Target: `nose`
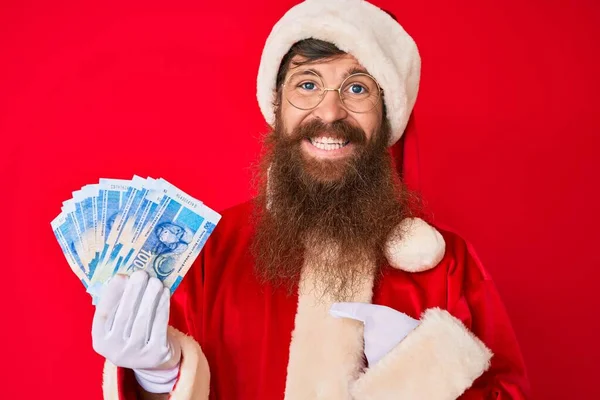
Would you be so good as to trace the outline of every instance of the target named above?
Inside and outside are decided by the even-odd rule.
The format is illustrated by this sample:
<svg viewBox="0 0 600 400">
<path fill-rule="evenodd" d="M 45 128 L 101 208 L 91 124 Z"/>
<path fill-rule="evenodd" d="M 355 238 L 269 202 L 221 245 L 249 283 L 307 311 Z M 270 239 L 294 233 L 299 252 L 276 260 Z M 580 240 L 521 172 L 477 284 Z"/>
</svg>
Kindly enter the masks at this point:
<svg viewBox="0 0 600 400">
<path fill-rule="evenodd" d="M 343 105 L 339 96 L 338 92 L 334 90 L 329 90 L 325 92 L 324 97 L 320 104 L 313 110 L 313 115 L 321 120 L 326 123 L 332 123 L 336 121 L 341 120 L 347 117 L 347 112 Z"/>
</svg>

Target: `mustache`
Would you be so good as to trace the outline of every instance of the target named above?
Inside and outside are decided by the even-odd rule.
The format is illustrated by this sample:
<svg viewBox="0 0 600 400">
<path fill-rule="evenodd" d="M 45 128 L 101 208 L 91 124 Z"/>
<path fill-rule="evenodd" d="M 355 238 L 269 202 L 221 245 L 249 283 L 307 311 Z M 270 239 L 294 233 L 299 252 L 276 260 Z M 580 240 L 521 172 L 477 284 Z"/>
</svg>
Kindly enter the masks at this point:
<svg viewBox="0 0 600 400">
<path fill-rule="evenodd" d="M 299 142 L 305 139 L 312 139 L 324 136 L 347 141 L 354 144 L 363 145 L 367 142 L 366 134 L 362 128 L 349 124 L 348 122 L 339 120 L 329 124 L 324 123 L 320 120 L 316 119 L 296 127 L 292 132 L 290 140 L 294 142 Z"/>
</svg>

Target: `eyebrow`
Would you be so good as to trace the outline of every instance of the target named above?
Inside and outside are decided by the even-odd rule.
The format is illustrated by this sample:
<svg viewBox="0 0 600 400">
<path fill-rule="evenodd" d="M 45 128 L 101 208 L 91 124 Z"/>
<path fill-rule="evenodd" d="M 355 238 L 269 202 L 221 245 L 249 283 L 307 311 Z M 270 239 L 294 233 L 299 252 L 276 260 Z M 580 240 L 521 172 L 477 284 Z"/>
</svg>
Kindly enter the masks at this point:
<svg viewBox="0 0 600 400">
<path fill-rule="evenodd" d="M 368 74 L 368 71 L 365 69 L 361 67 L 357 66 L 353 66 L 347 70 L 343 76 L 343 78 L 345 78 L 353 74 L 361 73 Z"/>
<path fill-rule="evenodd" d="M 359 66 L 351 66 L 342 76 L 342 80 L 353 74 L 359 73 L 363 73 L 368 74 L 368 72 L 363 68 Z M 300 71 L 301 74 L 306 74 L 313 73 L 320 77 L 322 79 L 324 79 L 321 73 L 317 70 L 313 68 L 311 68 L 304 70 Z"/>
</svg>

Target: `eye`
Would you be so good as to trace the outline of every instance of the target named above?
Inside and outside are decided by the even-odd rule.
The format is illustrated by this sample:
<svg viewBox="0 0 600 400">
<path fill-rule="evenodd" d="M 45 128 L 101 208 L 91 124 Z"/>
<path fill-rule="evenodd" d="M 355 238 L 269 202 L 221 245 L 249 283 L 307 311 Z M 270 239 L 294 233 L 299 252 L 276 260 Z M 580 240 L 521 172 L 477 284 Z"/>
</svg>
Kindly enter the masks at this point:
<svg viewBox="0 0 600 400">
<path fill-rule="evenodd" d="M 365 94 L 369 91 L 362 85 L 354 83 L 356 84 L 350 84 L 349 89 L 350 93 L 353 94 L 359 95 L 360 94 Z"/>
<path fill-rule="evenodd" d="M 300 88 L 304 90 L 310 91 L 314 91 L 317 87 L 317 86 L 314 82 L 308 81 L 301 83 L 297 86 Z"/>
</svg>

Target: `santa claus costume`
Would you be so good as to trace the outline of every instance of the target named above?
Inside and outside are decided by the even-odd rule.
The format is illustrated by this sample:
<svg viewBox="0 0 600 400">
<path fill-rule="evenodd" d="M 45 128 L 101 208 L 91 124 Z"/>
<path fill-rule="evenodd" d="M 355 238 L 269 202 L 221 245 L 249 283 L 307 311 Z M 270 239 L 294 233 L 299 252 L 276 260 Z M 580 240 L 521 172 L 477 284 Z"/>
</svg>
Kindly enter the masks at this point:
<svg viewBox="0 0 600 400">
<path fill-rule="evenodd" d="M 221 221 L 197 260 L 172 298 L 171 307 L 171 335 L 181 344 L 182 356 L 179 377 L 169 398 L 178 400 L 199 399 L 239 400 L 243 399 L 330 400 L 429 399 L 523 399 L 528 397 L 528 384 L 522 358 L 507 315 L 493 283 L 469 244 L 453 232 L 436 227 L 418 218 L 405 219 L 390 236 L 386 250 L 387 262 L 377 275 L 364 276 L 350 301 L 384 305 L 419 320 L 419 324 L 374 365 L 368 365 L 364 356 L 363 323 L 352 319 L 334 318 L 329 311 L 336 300 L 316 288 L 311 262 L 326 252 L 326 248 L 306 248 L 302 273 L 294 292 L 260 281 L 255 274 L 255 261 L 250 250 L 255 231 L 253 220 L 253 203 L 249 202 L 223 212 Z M 417 95 L 420 71 L 420 60 L 415 43 L 396 21 L 385 12 L 363 0 L 308 0 L 291 9 L 274 27 L 266 43 L 259 70 L 257 95 L 261 109 L 268 122 L 274 122 L 273 104 L 276 76 L 282 58 L 294 43 L 309 38 L 327 41 L 355 57 L 377 80 L 386 92 L 384 100 L 392 132 L 392 143 L 396 142 L 404 132 Z M 136 399 L 136 381 L 131 370 L 116 367 L 107 361 L 104 370 L 104 399 Z M 410 174 L 410 160 L 407 156 L 402 167 Z"/>
</svg>

